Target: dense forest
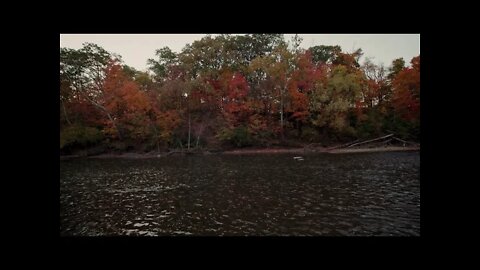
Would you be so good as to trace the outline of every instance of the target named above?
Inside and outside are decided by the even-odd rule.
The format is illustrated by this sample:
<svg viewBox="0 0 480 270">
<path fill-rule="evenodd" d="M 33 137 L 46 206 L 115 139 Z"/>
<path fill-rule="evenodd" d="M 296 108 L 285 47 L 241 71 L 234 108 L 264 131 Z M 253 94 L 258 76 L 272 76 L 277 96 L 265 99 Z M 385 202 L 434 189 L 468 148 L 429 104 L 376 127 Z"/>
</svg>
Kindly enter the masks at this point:
<svg viewBox="0 0 480 270">
<path fill-rule="evenodd" d="M 287 41 L 282 34 L 253 34 L 207 36 L 186 46 L 177 54 L 167 47 L 156 50 L 155 59 L 148 59 L 149 72 L 139 71 L 125 64 L 119 56 L 91 43 L 85 43 L 81 49 L 60 48 L 60 150 L 62 154 L 69 154 L 88 149 L 93 153 L 112 151 L 134 151 L 145 152 L 178 149 L 205 149 L 214 150 L 250 146 L 268 147 L 273 146 L 287 146 L 317 143 L 325 146 L 360 139 L 372 138 L 391 133 L 405 140 L 418 141 L 420 132 L 420 56 L 414 57 L 407 66 L 403 58 L 395 59 L 388 68 L 374 63 L 368 59 L 358 64 L 363 54 L 361 49 L 345 53 L 340 46 L 316 46 L 306 49 L 300 48 L 301 39 L 297 36 Z"/>
</svg>

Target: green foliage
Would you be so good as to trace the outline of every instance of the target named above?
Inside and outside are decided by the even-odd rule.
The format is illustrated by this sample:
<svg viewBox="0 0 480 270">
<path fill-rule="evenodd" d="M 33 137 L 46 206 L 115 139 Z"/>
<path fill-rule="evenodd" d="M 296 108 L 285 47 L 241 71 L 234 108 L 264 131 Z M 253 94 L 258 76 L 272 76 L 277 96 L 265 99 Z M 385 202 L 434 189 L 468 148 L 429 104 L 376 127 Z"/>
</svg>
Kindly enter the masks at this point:
<svg viewBox="0 0 480 270">
<path fill-rule="evenodd" d="M 314 63 L 322 63 L 324 64 L 333 62 L 341 51 L 341 47 L 337 45 L 338 46 L 333 46 L 319 45 L 321 46 L 316 46 L 309 48 L 310 52 L 311 52 Z"/>
<path fill-rule="evenodd" d="M 223 142 L 227 142 L 237 147 L 242 147 L 249 146 L 253 144 L 253 140 L 251 135 L 246 127 L 242 126 L 233 129 L 223 128 L 220 132 L 217 137 Z"/>
<path fill-rule="evenodd" d="M 300 138 L 302 141 L 309 142 L 316 142 L 320 140 L 320 137 L 318 131 L 312 127 L 305 127 L 302 129 L 302 133 Z"/>
<path fill-rule="evenodd" d="M 384 130 L 390 133 L 394 133 L 396 136 L 405 140 L 420 141 L 420 125 L 419 121 L 408 121 L 403 119 L 399 117 L 393 113 L 391 113 L 385 118 L 384 123 Z"/>
<path fill-rule="evenodd" d="M 326 85 L 317 84 L 311 98 L 311 106 L 313 111 L 317 113 L 313 114 L 312 123 L 313 125 L 320 128 L 326 128 L 335 133 L 352 135 L 355 133 L 348 118 L 348 115 L 356 101 L 360 96 L 360 91 L 362 87 L 361 83 L 361 79 L 357 73 L 353 73 L 348 70 L 346 66 L 341 65 L 335 67 Z"/>
<path fill-rule="evenodd" d="M 383 117 L 379 111 L 375 110 L 369 110 L 363 120 L 355 119 L 355 125 L 356 133 L 359 138 L 369 138 L 378 136 L 382 135 L 384 121 Z"/>
<path fill-rule="evenodd" d="M 63 129 L 60 134 L 60 149 L 65 149 L 75 147 L 83 147 L 93 145 L 99 142 L 103 139 L 103 135 L 100 130 L 96 128 L 80 126 L 81 125 L 73 125 L 75 126 L 70 126 Z"/>
<path fill-rule="evenodd" d="M 126 142 L 120 141 L 113 141 L 112 143 L 111 141 L 110 147 L 115 151 L 124 151 L 128 148 L 128 144 Z"/>
<path fill-rule="evenodd" d="M 169 67 L 176 64 L 177 62 L 177 56 L 174 52 L 173 53 L 169 47 L 163 47 L 163 48 L 156 50 L 156 55 L 158 58 L 158 60 L 150 59 L 146 60 L 150 70 L 155 73 L 155 77 L 157 81 L 161 81 L 167 77 Z"/>
<path fill-rule="evenodd" d="M 397 58 L 399 59 L 395 59 L 392 61 L 392 65 L 389 69 L 389 73 L 388 78 L 392 80 L 405 66 L 405 62 L 403 58 Z"/>
</svg>

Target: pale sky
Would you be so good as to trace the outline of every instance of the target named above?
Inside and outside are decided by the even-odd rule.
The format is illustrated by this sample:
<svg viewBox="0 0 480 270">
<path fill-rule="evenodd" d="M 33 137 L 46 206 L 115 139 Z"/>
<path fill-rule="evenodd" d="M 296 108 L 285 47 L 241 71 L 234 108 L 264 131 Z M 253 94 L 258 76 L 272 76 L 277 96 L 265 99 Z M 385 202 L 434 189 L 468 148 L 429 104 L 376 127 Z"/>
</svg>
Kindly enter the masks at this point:
<svg viewBox="0 0 480 270">
<path fill-rule="evenodd" d="M 121 55 L 124 62 L 138 70 L 147 71 L 147 59 L 151 58 L 155 59 L 155 50 L 167 46 L 175 52 L 180 52 L 185 45 L 206 36 L 206 34 L 60 34 L 60 47 L 65 47 L 75 49 L 80 49 L 85 41 L 97 44 L 109 52 Z M 300 47 L 307 48 L 318 45 L 339 45 L 344 52 L 351 52 L 355 49 L 361 48 L 364 54 L 360 61 L 362 64 L 366 57 L 370 57 L 373 62 L 377 64 L 383 63 L 387 67 L 391 64 L 392 60 L 403 56 L 407 66 L 413 57 L 420 55 L 420 34 L 298 34 L 304 39 Z M 285 34 L 285 39 L 290 40 L 295 34 Z"/>
</svg>

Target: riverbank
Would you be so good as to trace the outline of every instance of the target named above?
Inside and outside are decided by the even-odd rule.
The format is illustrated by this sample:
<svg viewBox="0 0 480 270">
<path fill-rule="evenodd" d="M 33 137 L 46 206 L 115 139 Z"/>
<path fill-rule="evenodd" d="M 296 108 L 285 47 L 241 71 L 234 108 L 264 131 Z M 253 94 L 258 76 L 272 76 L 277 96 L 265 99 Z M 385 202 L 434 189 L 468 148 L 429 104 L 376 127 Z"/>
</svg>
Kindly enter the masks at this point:
<svg viewBox="0 0 480 270">
<path fill-rule="evenodd" d="M 361 153 L 378 152 L 382 152 L 403 151 L 419 151 L 421 147 L 404 147 L 394 146 L 391 146 L 387 147 L 367 148 L 361 148 L 355 149 L 351 148 L 335 149 L 327 151 L 327 153 L 335 154 L 350 153 Z"/>
<path fill-rule="evenodd" d="M 60 156 L 60 160 L 66 160 L 78 158 L 108 159 L 115 158 L 138 159 L 160 158 L 175 155 L 211 155 L 218 154 L 231 155 L 254 154 L 283 154 L 287 153 L 296 154 L 319 153 L 337 154 L 358 153 L 383 152 L 402 151 L 419 151 L 421 147 L 386 146 L 388 147 L 360 148 L 345 148 L 335 149 L 322 147 L 308 148 L 305 147 L 301 148 L 247 148 L 214 152 L 208 151 L 180 151 L 162 152 L 158 153 L 154 152 L 148 153 L 106 153 L 88 156 L 73 155 L 65 156 Z"/>
<path fill-rule="evenodd" d="M 407 147 L 391 146 L 386 147 L 364 148 L 350 148 L 334 149 L 322 147 L 310 148 L 302 148 L 280 149 L 239 149 L 228 151 L 224 151 L 223 154 L 267 154 L 290 153 L 298 154 L 311 153 L 329 153 L 333 154 L 350 153 L 357 153 L 380 152 L 403 151 L 419 151 L 421 147 Z"/>
</svg>

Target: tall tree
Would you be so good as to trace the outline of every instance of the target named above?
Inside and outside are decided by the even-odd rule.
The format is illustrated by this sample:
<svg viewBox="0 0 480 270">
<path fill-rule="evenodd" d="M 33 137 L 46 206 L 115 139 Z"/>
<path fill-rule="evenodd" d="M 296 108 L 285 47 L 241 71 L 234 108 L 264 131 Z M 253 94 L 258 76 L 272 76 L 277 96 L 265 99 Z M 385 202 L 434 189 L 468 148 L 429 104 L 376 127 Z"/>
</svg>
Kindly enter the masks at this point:
<svg viewBox="0 0 480 270">
<path fill-rule="evenodd" d="M 405 68 L 405 62 L 403 58 L 397 58 L 399 59 L 395 59 L 392 61 L 392 65 L 389 69 L 388 79 L 393 80 L 394 77 L 401 71 Z"/>
<path fill-rule="evenodd" d="M 112 64 L 107 67 L 105 80 L 103 88 L 103 103 L 105 108 L 114 120 L 107 123 L 107 127 L 113 128 L 120 139 L 126 136 L 136 139 L 143 140 L 149 136 L 149 128 L 151 124 L 151 120 L 148 116 L 153 116 L 151 104 L 145 92 L 141 91 L 137 83 L 130 78 L 123 70 L 121 66 L 117 64 Z"/>
<path fill-rule="evenodd" d="M 115 120 L 102 103 L 103 99 L 103 84 L 105 77 L 105 72 L 109 64 L 121 61 L 119 56 L 111 54 L 96 44 L 90 43 L 84 43 L 82 48 L 78 50 L 63 48 L 60 49 L 60 77 L 67 81 L 70 87 L 72 94 L 71 96 L 77 98 L 78 100 L 85 99 L 108 117 L 112 125 L 116 125 Z"/>
<path fill-rule="evenodd" d="M 341 52 L 342 51 L 340 46 L 334 46 L 320 45 L 318 46 L 310 47 L 309 50 L 311 53 L 313 62 L 317 64 L 330 64 L 334 61 L 335 61 L 338 56 Z"/>
<path fill-rule="evenodd" d="M 274 99 L 274 103 L 278 103 L 278 111 L 280 115 L 280 131 L 282 139 L 284 138 L 285 103 L 287 93 L 287 84 L 291 77 L 294 69 L 294 54 L 289 50 L 286 43 L 282 43 L 275 48 L 272 53 L 260 58 L 263 60 L 258 60 L 258 63 L 261 63 L 261 68 L 273 81 L 274 90 L 278 93 Z"/>
<path fill-rule="evenodd" d="M 402 118 L 409 121 L 419 121 L 420 113 L 420 56 L 412 58 L 411 62 L 412 66 L 401 70 L 397 74 L 394 78 L 392 83 L 393 91 L 393 103 L 395 111 Z"/>
<path fill-rule="evenodd" d="M 321 130 L 325 133 L 330 129 L 333 133 L 351 135 L 355 133 L 349 121 L 348 115 L 360 98 L 360 94 L 362 86 L 362 80 L 359 73 L 355 72 L 350 72 L 346 66 L 340 65 L 334 67 L 328 79 L 326 84 L 322 83 L 317 84 L 312 95 L 313 103 L 313 110 L 316 112 L 312 120 L 312 124 Z"/>
<path fill-rule="evenodd" d="M 155 75 L 154 77 L 157 82 L 163 82 L 168 75 L 170 69 L 178 63 L 178 56 L 167 46 L 160 49 L 156 50 L 155 54 L 158 60 L 152 59 L 147 59 L 147 64 L 149 68 Z"/>
</svg>

